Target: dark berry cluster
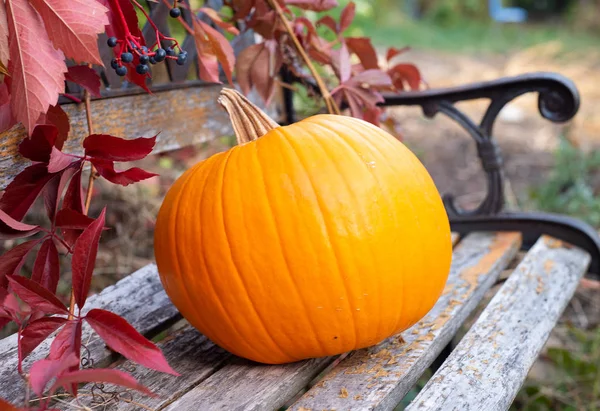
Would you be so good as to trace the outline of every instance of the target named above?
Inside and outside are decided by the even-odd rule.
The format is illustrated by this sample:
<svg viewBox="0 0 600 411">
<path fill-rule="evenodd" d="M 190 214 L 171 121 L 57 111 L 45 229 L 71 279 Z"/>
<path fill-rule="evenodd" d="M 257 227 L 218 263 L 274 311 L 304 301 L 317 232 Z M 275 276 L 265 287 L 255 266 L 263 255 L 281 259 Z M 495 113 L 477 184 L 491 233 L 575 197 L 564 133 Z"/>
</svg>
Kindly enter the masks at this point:
<svg viewBox="0 0 600 411">
<path fill-rule="evenodd" d="M 187 52 L 181 49 L 175 39 L 164 37 L 165 40 L 170 40 L 173 44 L 165 49 L 161 48 L 158 42 L 152 47 L 141 46 L 138 41 L 134 38 L 127 41 L 114 37 L 110 37 L 107 41 L 108 46 L 117 49 L 115 53 L 116 57 L 111 60 L 111 66 L 119 76 L 126 76 L 128 69 L 124 64 L 133 63 L 136 56 L 139 58 L 135 69 L 138 74 L 145 75 L 150 71 L 149 65 L 157 64 L 168 59 L 175 60 L 177 65 L 184 65 L 187 59 Z M 177 18 L 180 14 L 179 8 L 174 8 L 170 11 L 177 10 Z M 175 51 L 176 47 L 179 51 L 178 55 Z"/>
</svg>

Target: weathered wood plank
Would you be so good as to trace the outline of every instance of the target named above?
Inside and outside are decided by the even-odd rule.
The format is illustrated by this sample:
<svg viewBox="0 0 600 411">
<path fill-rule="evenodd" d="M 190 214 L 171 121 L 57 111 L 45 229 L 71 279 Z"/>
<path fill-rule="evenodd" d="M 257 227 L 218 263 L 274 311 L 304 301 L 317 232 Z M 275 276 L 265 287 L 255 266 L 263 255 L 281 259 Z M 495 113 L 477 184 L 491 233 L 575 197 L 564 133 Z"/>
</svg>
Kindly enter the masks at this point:
<svg viewBox="0 0 600 411">
<path fill-rule="evenodd" d="M 325 357 L 295 363 L 273 366 L 258 364 L 235 357 L 232 362 L 221 369 L 166 408 L 165 411 L 228 410 L 260 411 L 276 410 L 287 402 L 333 361 L 336 357 Z"/>
<path fill-rule="evenodd" d="M 152 331 L 158 326 L 169 322 L 178 317 L 178 312 L 168 298 L 160 282 L 155 264 L 150 264 L 120 281 L 116 284 L 105 289 L 99 294 L 89 298 L 84 313 L 93 308 L 103 308 L 119 314 L 132 324 L 139 331 L 145 334 Z M 17 342 L 15 334 L 0 341 L 0 397 L 15 403 L 19 401 L 25 391 L 23 383 L 17 372 Z M 92 354 L 91 358 L 95 364 L 103 364 L 111 357 L 111 353 L 104 346 L 103 342 L 88 327 L 84 325 L 82 341 L 89 341 L 87 345 Z M 35 350 L 25 362 L 25 370 L 33 361 L 46 357 L 52 339 L 48 339 Z"/>
<path fill-rule="evenodd" d="M 137 392 L 130 392 L 122 397 L 137 403 L 145 405 L 148 409 L 159 410 L 167 406 L 194 386 L 199 384 L 223 365 L 232 355 L 215 345 L 191 326 L 187 325 L 181 330 L 169 336 L 157 344 L 161 349 L 172 367 L 182 375 L 177 377 L 148 369 L 135 364 L 129 361 L 125 361 L 115 368 L 128 372 L 158 396 L 154 398 Z M 106 405 L 111 410 L 139 410 L 140 408 L 131 402 L 121 401 L 116 401 L 108 395 Z M 74 409 L 78 404 L 90 407 L 94 405 L 90 397 L 82 397 L 77 401 L 72 401 L 71 406 L 59 404 L 57 408 L 66 409 Z M 81 392 L 85 392 L 90 389 L 90 385 L 82 387 Z"/>
<path fill-rule="evenodd" d="M 564 309 L 572 297 L 581 278 L 587 269 L 590 259 L 588 253 L 548 237 L 542 237 L 536 243 L 483 312 L 479 318 L 445 362 L 407 409 L 412 410 L 505 410 L 509 408 L 535 360 Z"/>
<path fill-rule="evenodd" d="M 338 411 L 349 410 L 389 410 L 395 407 L 454 335 L 462 323 L 474 309 L 485 293 L 494 283 L 498 275 L 509 263 L 520 247 L 520 233 L 476 233 L 468 236 L 455 248 L 451 270 L 446 288 L 433 309 L 417 324 L 398 336 L 390 338 L 376 346 L 354 352 L 341 362 L 323 379 L 291 406 L 290 410 L 313 410 L 334 409 Z"/>
<path fill-rule="evenodd" d="M 114 135 L 125 138 L 134 138 L 142 136 L 150 137 L 160 133 L 153 154 L 212 140 L 233 133 L 227 114 L 216 102 L 222 86 L 197 83 L 196 86 L 162 91 L 156 91 L 153 95 L 141 94 L 94 100 L 90 103 L 95 132 Z M 18 124 L 0 134 L 0 189 L 4 189 L 15 175 L 32 163 L 18 154 L 18 145 L 27 135 L 22 125 Z M 61 106 L 70 117 L 71 129 L 63 151 L 70 153 L 82 153 L 81 142 L 88 134 L 84 104 L 65 104 Z M 255 94 L 251 94 L 249 99 L 260 105 L 260 100 Z M 268 113 L 276 118 L 276 113 L 272 110 Z"/>
<path fill-rule="evenodd" d="M 456 245 L 458 242 L 460 238 L 460 235 L 458 233 L 452 232 L 451 235 L 451 240 L 453 245 Z"/>
</svg>

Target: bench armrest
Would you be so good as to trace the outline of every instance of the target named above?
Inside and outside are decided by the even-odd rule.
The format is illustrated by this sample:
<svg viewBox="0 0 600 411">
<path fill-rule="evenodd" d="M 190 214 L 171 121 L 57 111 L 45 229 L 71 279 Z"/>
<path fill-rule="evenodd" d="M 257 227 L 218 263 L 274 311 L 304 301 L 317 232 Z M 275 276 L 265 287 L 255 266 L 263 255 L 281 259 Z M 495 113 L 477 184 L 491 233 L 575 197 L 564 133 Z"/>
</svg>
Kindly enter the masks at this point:
<svg viewBox="0 0 600 411">
<path fill-rule="evenodd" d="M 432 117 L 439 113 L 443 113 L 464 128 L 475 140 L 482 167 L 486 174 L 488 187 L 486 197 L 479 206 L 472 210 L 463 210 L 456 205 L 452 195 L 444 195 L 444 202 L 450 217 L 492 215 L 499 213 L 504 208 L 504 185 L 501 153 L 493 138 L 493 128 L 496 118 L 503 107 L 518 96 L 531 92 L 538 92 L 538 106 L 540 113 L 544 118 L 557 123 L 568 121 L 578 112 L 580 101 L 579 93 L 574 83 L 564 76 L 553 73 L 531 73 L 513 77 L 509 77 L 457 87 L 390 94 L 384 94 L 383 106 L 417 105 L 422 107 L 425 116 Z M 491 100 L 488 107 L 480 122 L 475 122 L 454 106 L 456 102 L 478 99 L 485 98 Z"/>
</svg>

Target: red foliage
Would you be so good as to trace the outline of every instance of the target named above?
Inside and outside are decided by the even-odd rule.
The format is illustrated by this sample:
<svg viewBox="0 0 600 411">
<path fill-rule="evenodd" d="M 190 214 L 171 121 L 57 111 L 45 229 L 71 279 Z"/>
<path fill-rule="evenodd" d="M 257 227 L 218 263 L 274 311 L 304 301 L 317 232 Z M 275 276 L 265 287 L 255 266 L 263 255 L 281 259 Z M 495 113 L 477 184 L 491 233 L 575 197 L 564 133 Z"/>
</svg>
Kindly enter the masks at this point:
<svg viewBox="0 0 600 411">
<path fill-rule="evenodd" d="M 87 66 L 70 66 L 65 76 L 67 80 L 78 84 L 84 88 L 89 91 L 92 96 L 100 97 L 100 93 L 101 81 L 99 76 L 94 69 Z"/>
<path fill-rule="evenodd" d="M 124 372 L 114 369 L 87 369 L 85 370 L 80 370 L 64 373 L 60 376 L 50 390 L 52 394 L 60 387 L 64 387 L 68 389 L 70 385 L 86 382 L 97 382 L 113 384 L 139 391 L 151 396 L 155 395 L 147 388 L 139 383 L 132 377 Z"/>
<path fill-rule="evenodd" d="M 105 216 L 105 209 L 103 209 L 99 217 L 86 228 L 76 241 L 74 245 L 72 261 L 73 287 L 76 302 L 80 309 L 84 306 L 88 294 L 92 276 L 101 233 L 104 226 Z"/>
<path fill-rule="evenodd" d="M 100 309 L 93 309 L 86 315 L 85 319 L 88 323 L 112 350 L 118 352 L 128 359 L 152 369 L 175 375 L 180 375 L 169 366 L 161 351 L 155 345 L 140 334 L 125 320 L 119 316 L 108 311 Z"/>
<path fill-rule="evenodd" d="M 156 137 L 148 138 L 141 137 L 134 139 L 128 140 L 108 135 L 95 134 L 87 137 L 83 142 L 86 156 L 112 161 L 130 161 L 139 160 L 147 156 L 152 150 L 155 144 Z"/>
<path fill-rule="evenodd" d="M 32 321 L 22 330 L 19 342 L 20 356 L 21 361 L 24 359 L 42 342 L 53 332 L 65 324 L 67 318 L 57 317 L 45 317 Z"/>
</svg>

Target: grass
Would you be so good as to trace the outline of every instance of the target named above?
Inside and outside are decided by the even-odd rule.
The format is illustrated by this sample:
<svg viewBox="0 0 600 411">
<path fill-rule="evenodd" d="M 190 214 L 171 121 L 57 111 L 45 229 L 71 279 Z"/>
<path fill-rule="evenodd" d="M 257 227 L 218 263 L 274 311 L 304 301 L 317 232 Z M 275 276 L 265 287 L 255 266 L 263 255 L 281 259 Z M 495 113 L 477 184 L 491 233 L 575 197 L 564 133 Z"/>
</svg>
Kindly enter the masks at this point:
<svg viewBox="0 0 600 411">
<path fill-rule="evenodd" d="M 552 378 L 542 384 L 535 382 L 526 383 L 510 410 L 540 411 L 553 410 L 575 411 L 582 410 L 600 410 L 600 328 L 593 330 L 586 331 L 575 328 L 570 328 L 570 337 L 577 345 L 578 349 L 550 348 L 547 353 L 547 360 L 554 369 Z"/>
<path fill-rule="evenodd" d="M 539 210 L 570 215 L 583 220 L 595 227 L 600 229 L 600 198 L 598 190 L 600 171 L 600 151 L 594 151 L 587 153 L 582 152 L 563 138 L 555 154 L 556 165 L 545 182 L 531 191 L 530 196 L 531 208 Z"/>
<path fill-rule="evenodd" d="M 419 20 L 413 20 L 404 15 L 397 4 L 387 6 L 384 11 L 377 0 L 368 2 L 358 0 L 356 17 L 349 33 L 353 36 L 366 36 L 371 38 L 375 46 L 393 46 L 397 47 L 410 46 L 416 49 L 474 53 L 504 53 L 526 48 L 551 41 L 561 41 L 569 51 L 583 51 L 598 47 L 600 37 L 554 24 L 537 25 L 533 24 L 501 24 L 490 21 L 480 21 L 457 18 L 458 23 L 454 24 L 442 25 L 426 18 Z M 340 14 L 338 9 L 332 14 Z M 348 1 L 341 1 L 342 6 Z"/>
</svg>

